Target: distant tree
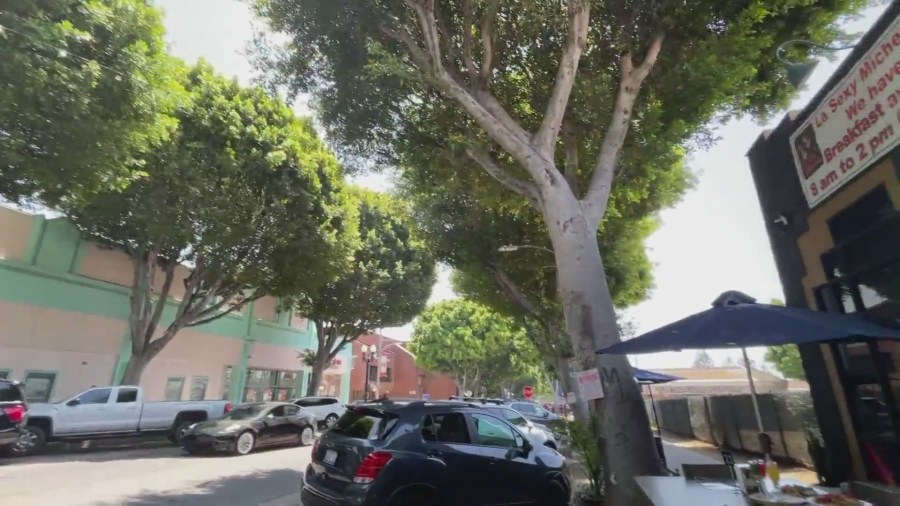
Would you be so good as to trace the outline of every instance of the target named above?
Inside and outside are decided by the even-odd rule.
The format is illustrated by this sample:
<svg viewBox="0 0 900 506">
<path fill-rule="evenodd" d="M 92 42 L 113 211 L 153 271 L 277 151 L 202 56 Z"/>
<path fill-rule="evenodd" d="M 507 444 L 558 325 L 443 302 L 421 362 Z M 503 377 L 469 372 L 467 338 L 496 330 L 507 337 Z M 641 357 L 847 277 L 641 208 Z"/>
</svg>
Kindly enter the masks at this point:
<svg viewBox="0 0 900 506">
<path fill-rule="evenodd" d="M 799 351 L 797 345 L 785 345 L 781 346 L 772 346 L 768 347 L 765 355 L 765 360 L 773 365 L 785 378 L 792 379 L 805 380 L 805 373 Z"/>
<path fill-rule="evenodd" d="M 701 350 L 696 353 L 693 364 L 693 368 L 709 368 L 714 367 L 714 362 L 710 355 L 704 350 Z"/>
<path fill-rule="evenodd" d="M 722 363 L 723 368 L 724 367 L 732 367 L 737 366 L 739 362 L 734 359 L 734 357 L 729 356 L 724 359 Z"/>
<path fill-rule="evenodd" d="M 4 0 L 0 9 L 0 189 L 0 197 L 14 201 L 37 200 L 50 206 L 80 198 L 96 189 L 121 189 L 143 172 L 139 156 L 172 134 L 176 120 L 168 114 L 183 96 L 176 63 L 166 52 L 160 13 L 144 0 Z"/>
<path fill-rule="evenodd" d="M 426 369 L 448 373 L 455 378 L 461 391 L 471 390 L 475 393 L 486 391 L 498 395 L 503 387 L 540 374 L 539 359 L 536 351 L 528 342 L 525 329 L 513 319 L 502 315 L 480 304 L 464 299 L 456 299 L 438 303 L 428 307 L 417 319 L 414 328 L 410 349 L 416 356 L 418 363 Z"/>
<path fill-rule="evenodd" d="M 310 123 L 296 118 L 287 106 L 256 88 L 241 88 L 236 82 L 216 76 L 210 67 L 202 63 L 189 71 L 185 85 L 191 96 L 176 112 L 179 127 L 172 137 L 142 159 L 147 174 L 121 190 L 99 191 L 83 202 L 70 202 L 64 207 L 78 227 L 91 238 L 126 252 L 132 261 L 129 326 L 132 351 L 121 382 L 138 385 L 148 363 L 185 328 L 199 326 L 229 314 L 266 295 L 290 295 L 317 287 L 347 265 L 358 241 L 348 230 L 356 230 L 356 212 L 350 205 L 340 177 L 338 163 L 318 139 Z M 180 300 L 172 301 L 175 282 L 181 283 Z M 177 279 L 182 268 L 188 272 L 184 280 Z"/>
<path fill-rule="evenodd" d="M 404 203 L 387 195 L 357 188 L 352 191 L 359 212 L 358 243 L 352 262 L 335 279 L 327 281 L 294 298 L 294 308 L 315 323 L 317 334 L 317 347 L 305 357 L 312 366 L 306 395 L 316 395 L 324 371 L 339 352 L 359 337 L 378 328 L 402 326 L 408 323 L 425 308 L 435 280 L 435 262 L 424 242 L 417 236 L 410 211 Z"/>
<path fill-rule="evenodd" d="M 796 345 L 785 345 L 781 346 L 768 346 L 766 352 L 764 359 L 775 367 L 785 378 L 794 379 L 805 380 L 805 375 L 799 351 Z M 778 299 L 773 299 L 768 303 L 772 305 L 785 306 L 784 302 Z"/>
</svg>

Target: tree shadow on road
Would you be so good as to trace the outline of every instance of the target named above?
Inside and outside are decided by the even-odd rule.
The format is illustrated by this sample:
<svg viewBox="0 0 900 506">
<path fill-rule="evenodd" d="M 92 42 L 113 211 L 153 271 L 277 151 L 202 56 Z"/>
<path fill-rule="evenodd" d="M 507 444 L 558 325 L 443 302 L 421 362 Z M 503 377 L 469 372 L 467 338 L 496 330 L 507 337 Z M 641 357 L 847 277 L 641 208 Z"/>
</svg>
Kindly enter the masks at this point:
<svg viewBox="0 0 900 506">
<path fill-rule="evenodd" d="M 183 505 L 188 506 L 224 505 L 233 506 L 255 506 L 299 492 L 301 472 L 295 469 L 281 469 L 261 471 L 243 475 L 231 475 L 220 479 L 200 483 L 187 490 L 183 489 L 170 493 L 148 493 L 131 497 L 111 503 L 98 503 L 98 506 L 110 506 L 114 505 L 141 506 Z"/>
<path fill-rule="evenodd" d="M 180 449 L 170 443 L 164 444 L 140 446 L 116 449 L 104 448 L 92 448 L 84 449 L 78 448 L 67 450 L 52 449 L 45 454 L 23 457 L 0 457 L 0 466 L 64 463 L 79 462 L 107 462 L 123 460 L 130 460 L 164 458 L 176 458 L 185 453 Z"/>
</svg>

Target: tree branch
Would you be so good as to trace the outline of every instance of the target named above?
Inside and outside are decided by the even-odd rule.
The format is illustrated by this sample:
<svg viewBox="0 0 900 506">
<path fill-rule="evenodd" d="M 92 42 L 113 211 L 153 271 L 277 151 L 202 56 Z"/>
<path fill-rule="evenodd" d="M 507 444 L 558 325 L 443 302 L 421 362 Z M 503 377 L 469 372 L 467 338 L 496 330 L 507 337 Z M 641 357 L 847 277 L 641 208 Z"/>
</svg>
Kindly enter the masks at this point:
<svg viewBox="0 0 900 506">
<path fill-rule="evenodd" d="M 481 17 L 480 27 L 483 56 L 480 72 L 480 82 L 483 87 L 488 88 L 493 69 L 494 57 L 493 30 L 493 20 L 499 10 L 500 0 L 491 0 L 482 19 Z"/>
<path fill-rule="evenodd" d="M 164 271 L 165 278 L 159 294 L 156 303 L 153 313 L 147 325 L 146 336 L 149 341 L 155 333 L 163 312 L 168 301 L 169 294 L 174 280 L 174 276 L 178 263 L 173 261 L 168 263 Z M 156 281 L 153 278 L 151 282 Z"/>
<path fill-rule="evenodd" d="M 475 11 L 474 0 L 465 0 L 463 7 L 463 16 L 464 20 L 462 29 L 463 45 L 463 53 L 464 65 L 467 72 L 469 81 L 471 85 L 475 84 L 479 76 L 479 72 L 476 67 L 473 49 L 474 46 L 472 32 L 475 22 L 474 17 Z"/>
<path fill-rule="evenodd" d="M 586 43 L 590 18 L 590 10 L 585 0 L 567 0 L 567 7 L 569 23 L 565 45 L 561 57 L 556 77 L 540 128 L 534 137 L 534 143 L 538 150 L 551 158 L 576 77 L 581 54 Z"/>
<path fill-rule="evenodd" d="M 382 27 L 384 33 L 407 46 L 412 57 L 422 69 L 430 72 L 441 90 L 451 98 L 455 100 L 482 129 L 520 163 L 535 180 L 539 180 L 544 163 L 539 166 L 534 162 L 543 157 L 533 149 L 530 143 L 531 135 L 521 127 L 486 89 L 481 89 L 477 94 L 473 93 L 454 77 L 443 64 L 440 43 L 437 31 L 434 10 L 434 0 L 404 0 L 405 4 L 416 14 L 423 36 L 424 50 L 405 32 Z"/>
<path fill-rule="evenodd" d="M 511 174 L 496 164 L 489 153 L 486 150 L 470 147 L 465 150 L 466 155 L 481 166 L 490 175 L 508 189 L 525 197 L 533 204 L 537 205 L 539 201 L 539 193 L 534 184 L 519 178 Z"/>
<path fill-rule="evenodd" d="M 634 106 L 641 86 L 655 63 L 662 47 L 663 35 L 654 36 L 641 64 L 634 68 L 630 52 L 623 55 L 620 61 L 620 82 L 611 120 L 604 137 L 587 194 L 582 202 L 587 214 L 589 226 L 596 229 L 604 217 L 610 195 L 616 166 L 629 128 Z"/>
<path fill-rule="evenodd" d="M 578 178 L 579 150 L 578 139 L 572 119 L 564 118 L 561 132 L 565 157 L 564 162 L 564 176 L 572 192 L 577 198 L 580 194 Z"/>
</svg>

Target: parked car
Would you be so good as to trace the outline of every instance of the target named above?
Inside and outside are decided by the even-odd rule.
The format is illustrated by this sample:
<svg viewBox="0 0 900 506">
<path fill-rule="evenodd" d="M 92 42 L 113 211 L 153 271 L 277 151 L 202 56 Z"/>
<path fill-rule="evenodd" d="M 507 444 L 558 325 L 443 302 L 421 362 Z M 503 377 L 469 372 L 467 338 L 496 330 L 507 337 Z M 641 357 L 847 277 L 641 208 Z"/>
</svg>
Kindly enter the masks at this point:
<svg viewBox="0 0 900 506">
<path fill-rule="evenodd" d="M 0 378 L 0 454 L 5 454 L 13 452 L 15 448 L 26 435 L 24 428 L 28 415 L 28 407 L 25 401 L 25 395 L 19 383 Z"/>
<path fill-rule="evenodd" d="M 532 444 L 546 446 L 555 450 L 558 449 L 557 439 L 549 428 L 534 423 L 523 416 L 522 414 L 507 406 L 489 403 L 479 406 L 496 414 L 515 426 L 527 437 Z"/>
<path fill-rule="evenodd" d="M 313 447 L 311 461 L 302 480 L 301 499 L 304 506 L 432 506 L 466 506 L 494 504 L 526 504 L 546 506 L 568 505 L 570 492 L 565 458 L 553 449 L 540 445 L 534 445 L 514 426 L 493 413 L 469 403 L 418 400 L 411 402 L 386 401 L 350 407 L 332 429 L 324 433 Z"/>
<path fill-rule="evenodd" d="M 290 402 L 305 409 L 315 415 L 321 426 L 331 428 L 344 413 L 346 409 L 339 399 L 332 397 L 315 397 L 304 397 L 295 399 Z"/>
<path fill-rule="evenodd" d="M 563 418 L 556 414 L 551 412 L 534 402 L 528 401 L 522 401 L 514 399 L 494 399 L 451 396 L 450 400 L 478 403 L 484 403 L 500 405 L 507 407 L 519 413 L 534 424 L 541 428 L 545 428 L 556 440 L 560 440 L 565 430 Z"/>
<path fill-rule="evenodd" d="M 25 442 L 16 446 L 13 452 L 23 455 L 39 451 L 47 442 L 64 440 L 79 441 L 112 437 L 125 437 L 164 433 L 178 445 L 187 427 L 198 422 L 220 419 L 232 409 L 229 401 L 177 401 L 145 402 L 142 388 L 134 386 L 92 388 L 60 402 L 29 405 L 29 415 L 25 429 L 27 433 Z"/>
<path fill-rule="evenodd" d="M 221 419 L 197 423 L 190 426 L 182 439 L 182 445 L 190 454 L 196 454 L 213 451 L 226 451 L 239 455 L 246 455 L 258 448 L 283 445 L 297 445 L 306 446 L 312 444 L 315 439 L 316 417 L 311 413 L 291 403 L 270 402 L 244 404 L 237 406 Z"/>
</svg>

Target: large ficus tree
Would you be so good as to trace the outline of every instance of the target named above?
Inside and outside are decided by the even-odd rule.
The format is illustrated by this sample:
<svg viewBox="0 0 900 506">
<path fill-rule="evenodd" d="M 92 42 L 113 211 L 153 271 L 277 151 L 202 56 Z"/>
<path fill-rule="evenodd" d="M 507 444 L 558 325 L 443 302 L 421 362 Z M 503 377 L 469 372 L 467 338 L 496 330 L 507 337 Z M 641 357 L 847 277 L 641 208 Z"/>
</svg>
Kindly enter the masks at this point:
<svg viewBox="0 0 900 506">
<path fill-rule="evenodd" d="M 79 198 L 96 189 L 120 188 L 142 173 L 137 158 L 169 135 L 174 124 L 168 113 L 175 102 L 183 95 L 173 59 L 167 55 L 159 13 L 144 0 L 4 0 L 0 9 L 0 177 L 0 197 L 13 201 L 34 200 L 50 205 Z"/>
<path fill-rule="evenodd" d="M 792 92 L 773 55 L 778 44 L 794 37 L 823 42 L 835 37 L 834 20 L 863 3 L 859 0 L 821 2 L 764 0 L 665 2 L 654 0 L 592 1 L 477 0 L 257 0 L 258 10 L 276 30 L 289 36 L 288 46 L 272 50 L 268 61 L 284 85 L 313 94 L 331 139 L 345 147 L 345 157 L 382 155 L 409 172 L 418 168 L 403 163 L 425 121 L 435 117 L 455 119 L 441 124 L 447 134 L 443 142 L 457 157 L 464 157 L 540 212 L 555 256 L 559 292 L 570 339 L 582 368 L 600 368 L 607 394 L 593 406 L 605 438 L 608 501 L 626 505 L 638 500 L 631 476 L 661 471 L 638 389 L 632 387 L 630 367 L 624 357 L 596 356 L 594 351 L 620 340 L 596 232 L 606 215 L 613 185 L 629 166 L 619 164 L 624 151 L 665 151 L 659 144 L 683 144 L 695 138 L 712 117 L 750 111 L 767 113 L 785 105 Z M 665 135 L 658 137 L 642 129 L 645 124 L 665 126 Z"/>
<path fill-rule="evenodd" d="M 147 173 L 123 190 L 93 193 L 88 200 L 66 208 L 75 223 L 90 237 L 129 254 L 133 268 L 130 296 L 131 355 L 121 382 L 137 385 L 146 366 L 184 328 L 202 325 L 242 308 L 265 295 L 288 296 L 319 286 L 347 266 L 356 244 L 356 213 L 343 186 L 336 159 L 323 146 L 309 122 L 295 118 L 287 106 L 258 89 L 241 87 L 234 81 L 217 76 L 203 63 L 189 71 L 185 84 L 190 96 L 174 113 L 179 126 L 170 139 L 140 161 Z"/>
<path fill-rule="evenodd" d="M 305 293 L 294 298 L 294 308 L 315 323 L 317 334 L 317 347 L 305 357 L 307 364 L 312 366 L 307 395 L 316 395 L 324 371 L 339 352 L 362 335 L 384 327 L 393 327 L 405 325 L 424 309 L 435 281 L 435 261 L 422 238 L 417 236 L 410 211 L 404 203 L 388 195 L 357 188 L 352 191 L 359 215 L 358 229 L 352 232 L 358 236 L 358 245 L 351 262 L 335 278 L 312 287 Z"/>
</svg>

